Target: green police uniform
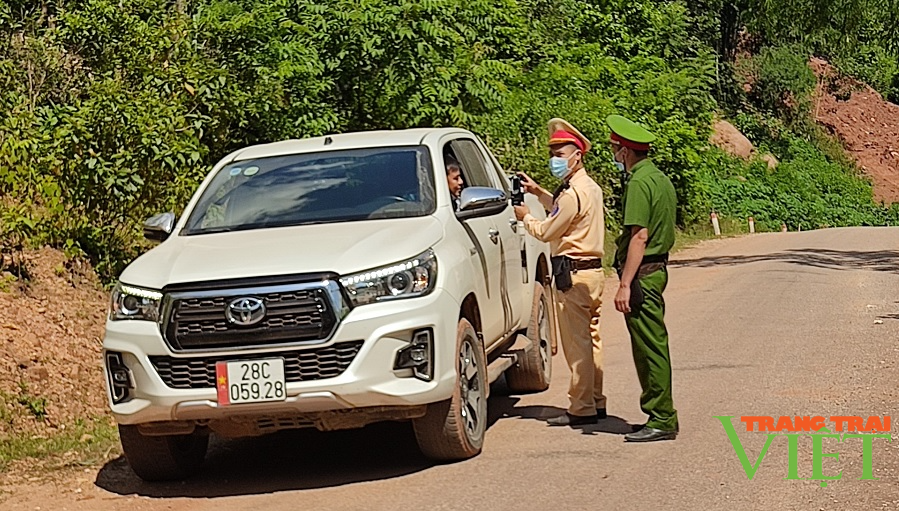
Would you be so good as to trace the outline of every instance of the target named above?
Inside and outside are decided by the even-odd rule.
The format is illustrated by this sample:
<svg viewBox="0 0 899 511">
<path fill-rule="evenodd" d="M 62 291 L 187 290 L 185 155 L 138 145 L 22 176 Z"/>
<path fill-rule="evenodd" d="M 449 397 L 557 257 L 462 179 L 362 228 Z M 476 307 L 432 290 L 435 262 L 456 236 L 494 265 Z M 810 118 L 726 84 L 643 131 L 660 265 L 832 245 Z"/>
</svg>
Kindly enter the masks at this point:
<svg viewBox="0 0 899 511">
<path fill-rule="evenodd" d="M 643 293 L 643 301 L 640 307 L 625 315 L 626 324 L 631 337 L 633 357 L 642 389 L 641 408 L 649 417 L 646 427 L 667 431 L 678 431 L 678 420 L 672 397 L 672 377 L 668 334 L 664 321 L 665 305 L 663 295 L 668 279 L 667 269 L 662 263 L 675 242 L 676 194 L 670 179 L 657 168 L 651 160 L 645 158 L 633 166 L 623 197 L 623 230 L 617 241 L 616 266 L 623 269 L 631 238 L 631 226 L 647 228 L 648 237 L 643 262 L 636 276 Z M 629 146 L 644 149 L 655 137 L 643 128 L 619 116 L 609 118 L 614 140 L 623 140 L 626 145 L 631 142 L 637 143 Z"/>
</svg>

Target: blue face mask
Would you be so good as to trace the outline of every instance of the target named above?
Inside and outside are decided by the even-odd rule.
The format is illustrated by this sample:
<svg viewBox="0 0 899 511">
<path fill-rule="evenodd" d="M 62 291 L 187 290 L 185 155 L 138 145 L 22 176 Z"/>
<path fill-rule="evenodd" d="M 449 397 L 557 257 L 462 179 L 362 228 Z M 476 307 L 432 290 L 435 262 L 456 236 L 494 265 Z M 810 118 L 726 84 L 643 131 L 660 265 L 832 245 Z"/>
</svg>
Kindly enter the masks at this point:
<svg viewBox="0 0 899 511">
<path fill-rule="evenodd" d="M 570 158 L 556 157 L 554 156 L 550 158 L 550 169 L 553 175 L 560 179 L 564 178 L 568 173 L 569 169 L 568 163 Z"/>
<path fill-rule="evenodd" d="M 616 152 L 613 156 L 613 160 L 615 165 L 619 171 L 622 175 L 626 175 L 626 167 L 624 163 L 619 161 L 618 161 L 617 157 L 618 153 Z"/>
</svg>

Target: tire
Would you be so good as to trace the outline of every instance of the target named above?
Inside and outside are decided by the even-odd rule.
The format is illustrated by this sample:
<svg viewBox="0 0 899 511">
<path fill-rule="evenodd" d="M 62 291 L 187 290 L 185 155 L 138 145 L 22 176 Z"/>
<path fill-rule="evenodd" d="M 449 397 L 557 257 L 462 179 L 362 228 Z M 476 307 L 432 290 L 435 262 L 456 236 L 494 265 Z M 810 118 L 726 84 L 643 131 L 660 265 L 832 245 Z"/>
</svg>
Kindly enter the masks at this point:
<svg viewBox="0 0 899 511">
<path fill-rule="evenodd" d="M 535 293 L 531 316 L 526 335 L 531 341 L 530 349 L 518 351 L 518 362 L 505 372 L 506 383 L 510 391 L 518 393 L 541 392 L 549 389 L 552 373 L 552 348 L 550 312 L 549 288 L 539 283 L 535 287 Z"/>
<path fill-rule="evenodd" d="M 457 369 L 456 386 L 450 399 L 429 405 L 426 413 L 423 417 L 413 420 L 413 426 L 419 447 L 425 456 L 434 460 L 449 461 L 468 459 L 480 453 L 483 445 L 487 422 L 487 368 L 485 352 L 474 329 L 469 321 L 463 318 L 458 322 L 456 343 Z"/>
<path fill-rule="evenodd" d="M 144 481 L 161 481 L 186 479 L 198 471 L 203 464 L 208 446 L 208 434 L 194 433 L 187 435 L 149 436 L 141 434 L 137 426 L 131 425 L 119 425 L 119 434 L 125 456 L 134 472 Z"/>
</svg>

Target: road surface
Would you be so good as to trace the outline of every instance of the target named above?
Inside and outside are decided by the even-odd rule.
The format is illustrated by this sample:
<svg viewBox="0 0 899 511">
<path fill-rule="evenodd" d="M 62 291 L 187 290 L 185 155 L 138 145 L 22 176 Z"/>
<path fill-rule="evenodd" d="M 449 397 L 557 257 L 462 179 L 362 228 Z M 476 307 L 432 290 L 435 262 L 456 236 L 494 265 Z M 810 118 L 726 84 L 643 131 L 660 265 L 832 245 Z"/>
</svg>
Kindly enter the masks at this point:
<svg viewBox="0 0 899 511">
<path fill-rule="evenodd" d="M 12 510 L 305 510 L 312 509 L 351 510 L 700 509 L 899 509 L 899 441 L 875 440 L 872 451 L 875 481 L 862 480 L 862 441 L 824 440 L 824 452 L 840 452 L 839 459 L 823 458 L 823 474 L 843 477 L 824 486 L 817 480 L 788 480 L 788 438 L 775 437 L 753 480 L 749 480 L 717 416 L 882 416 L 895 414 L 899 389 L 899 228 L 858 228 L 758 235 L 707 242 L 676 255 L 667 296 L 676 403 L 682 430 L 676 442 L 625 444 L 621 434 L 644 419 L 638 404 L 639 389 L 623 320 L 610 304 L 617 282 L 608 281 L 603 323 L 610 418 L 596 425 L 576 429 L 547 427 L 542 419 L 561 413 L 566 405 L 567 372 L 561 354 L 555 360 L 555 375 L 549 392 L 524 396 L 502 396 L 502 384 L 496 384 L 490 406 L 491 420 L 484 452 L 473 460 L 434 466 L 418 454 L 408 425 L 379 424 L 360 431 L 329 433 L 306 431 L 286 432 L 260 439 L 216 443 L 203 475 L 186 483 L 149 485 L 139 481 L 121 459 L 61 482 L 14 488 L 2 507 Z M 812 437 L 800 437 L 796 457 L 799 477 L 812 478 Z M 741 440 L 753 464 L 767 438 L 763 433 L 749 433 L 734 419 Z"/>
</svg>

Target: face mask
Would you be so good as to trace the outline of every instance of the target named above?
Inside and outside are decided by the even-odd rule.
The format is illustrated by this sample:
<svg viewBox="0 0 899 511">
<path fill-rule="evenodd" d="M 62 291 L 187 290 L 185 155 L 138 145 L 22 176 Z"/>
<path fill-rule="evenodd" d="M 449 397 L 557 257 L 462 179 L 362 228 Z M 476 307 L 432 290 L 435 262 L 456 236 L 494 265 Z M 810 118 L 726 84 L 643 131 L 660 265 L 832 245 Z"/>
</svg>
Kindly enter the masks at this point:
<svg viewBox="0 0 899 511">
<path fill-rule="evenodd" d="M 626 174 L 626 168 L 624 163 L 619 161 L 618 160 L 618 153 L 620 150 L 614 154 L 613 157 L 614 164 L 615 164 L 621 174 L 624 175 Z"/>
<path fill-rule="evenodd" d="M 568 174 L 569 170 L 569 160 L 574 154 L 568 157 L 570 158 L 556 157 L 554 156 L 550 158 L 550 169 L 553 175 L 560 179 L 564 178 Z"/>
</svg>

